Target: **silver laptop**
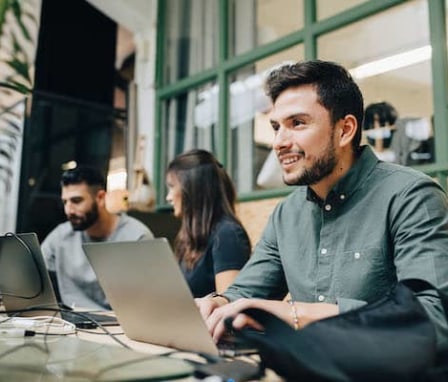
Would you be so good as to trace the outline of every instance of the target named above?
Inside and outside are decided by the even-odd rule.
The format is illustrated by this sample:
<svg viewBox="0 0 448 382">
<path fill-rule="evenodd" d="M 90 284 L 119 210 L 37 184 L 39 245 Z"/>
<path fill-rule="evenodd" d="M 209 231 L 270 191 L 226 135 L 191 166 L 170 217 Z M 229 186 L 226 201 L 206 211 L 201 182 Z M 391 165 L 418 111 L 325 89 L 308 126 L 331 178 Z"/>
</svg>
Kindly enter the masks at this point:
<svg viewBox="0 0 448 382">
<path fill-rule="evenodd" d="M 0 236 L 0 293 L 3 299 L 3 303 L 6 311 L 22 311 L 22 315 L 29 316 L 35 316 L 40 314 L 47 315 L 52 314 L 48 310 L 37 311 L 32 309 L 35 307 L 43 307 L 53 309 L 57 309 L 58 305 L 44 261 L 40 250 L 40 246 L 36 234 L 32 233 L 27 233 L 23 234 Z"/>
<path fill-rule="evenodd" d="M 10 314 L 32 317 L 40 315 L 57 316 L 73 323 L 78 327 L 85 328 L 97 327 L 96 321 L 104 325 L 117 325 L 117 319 L 109 314 L 84 312 L 80 313 L 65 311 L 61 312 L 41 250 L 37 235 L 33 233 L 21 233 L 19 234 L 8 234 L 0 237 L 0 294 L 2 298 L 5 311 Z"/>
<path fill-rule="evenodd" d="M 166 238 L 128 242 L 102 243 L 83 243 L 84 250 L 112 307 L 125 334 L 131 339 L 183 350 L 206 353 L 214 355 L 234 355 L 253 352 L 255 351 L 246 347 L 232 348 L 227 345 L 221 352 L 212 339 L 195 303 L 188 285 L 181 271 L 174 254 Z"/>
</svg>

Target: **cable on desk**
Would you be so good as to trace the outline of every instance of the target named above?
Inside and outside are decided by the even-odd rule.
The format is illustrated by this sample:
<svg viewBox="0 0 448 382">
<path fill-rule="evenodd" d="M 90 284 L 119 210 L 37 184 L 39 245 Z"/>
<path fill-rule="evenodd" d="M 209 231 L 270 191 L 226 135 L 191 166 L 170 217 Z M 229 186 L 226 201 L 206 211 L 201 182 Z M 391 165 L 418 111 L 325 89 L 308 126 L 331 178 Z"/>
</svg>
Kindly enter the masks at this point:
<svg viewBox="0 0 448 382">
<path fill-rule="evenodd" d="M 132 348 L 128 345 L 116 337 L 121 333 L 112 333 L 103 325 L 85 312 L 81 312 L 75 311 L 68 309 L 64 309 L 60 307 L 55 307 L 47 305 L 39 305 L 37 306 L 30 307 L 26 309 L 14 311 L 7 311 L 3 312 L 9 314 L 13 313 L 16 315 L 26 312 L 28 313 L 34 310 L 40 311 L 45 310 L 52 312 L 54 312 L 54 318 L 58 318 L 56 316 L 57 313 L 68 312 L 71 314 L 79 316 L 83 318 L 88 321 L 90 321 L 95 324 L 96 328 L 100 329 L 109 336 L 116 342 L 123 347 L 132 350 Z M 32 317 L 27 318 L 32 320 Z M 77 327 L 75 331 L 79 330 Z M 48 333 L 42 333 L 45 334 L 50 334 Z"/>
</svg>

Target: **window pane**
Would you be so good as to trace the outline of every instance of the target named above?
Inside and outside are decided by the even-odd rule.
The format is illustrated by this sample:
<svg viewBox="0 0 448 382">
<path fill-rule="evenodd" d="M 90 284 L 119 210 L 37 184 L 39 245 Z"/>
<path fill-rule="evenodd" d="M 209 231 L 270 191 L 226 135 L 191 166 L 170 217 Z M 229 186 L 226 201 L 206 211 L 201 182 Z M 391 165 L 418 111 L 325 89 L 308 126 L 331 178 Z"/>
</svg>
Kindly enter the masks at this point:
<svg viewBox="0 0 448 382">
<path fill-rule="evenodd" d="M 317 16 L 318 20 L 324 19 L 335 15 L 344 11 L 367 1 L 368 0 L 330 0 L 332 1 L 324 0 L 317 0 Z"/>
<path fill-rule="evenodd" d="M 364 129 L 365 141 L 371 144 L 376 149 L 378 156 L 382 159 L 408 165 L 432 162 L 434 158 L 433 145 L 434 141 L 432 123 L 433 107 L 431 66 L 430 62 L 431 50 L 430 46 L 427 3 L 423 0 L 411 1 L 318 38 L 318 58 L 337 61 L 350 70 L 357 81 L 364 95 L 367 114 Z M 390 118 L 380 118 L 377 122 L 378 113 L 388 113 L 393 106 L 398 115 L 398 119 Z"/>
<path fill-rule="evenodd" d="M 297 61 L 303 59 L 303 45 L 295 47 L 281 52 L 238 70 L 230 76 L 231 83 L 230 88 L 230 118 L 229 122 L 231 130 L 231 174 L 239 193 L 249 192 L 260 188 L 272 188 L 284 186 L 277 165 L 277 159 L 271 156 L 268 160 L 271 149 L 273 134 L 268 119 L 267 113 L 270 109 L 270 101 L 264 92 L 263 83 L 266 70 L 285 61 Z"/>
<path fill-rule="evenodd" d="M 243 53 L 261 45 L 274 41 L 293 32 L 303 28 L 303 0 L 231 0 L 229 3 L 229 51 L 231 55 L 237 55 Z"/>
<path fill-rule="evenodd" d="M 212 82 L 202 86 L 164 102 L 163 108 L 162 133 L 163 146 L 166 150 L 166 154 L 161 164 L 165 169 L 168 162 L 173 159 L 176 155 L 192 148 L 202 148 L 210 151 L 215 152 L 217 145 L 218 134 L 217 130 L 218 102 L 218 86 Z"/>
<path fill-rule="evenodd" d="M 218 40 L 218 0 L 166 0 L 166 26 L 164 46 L 165 50 L 164 79 L 164 83 L 171 83 L 188 76 L 203 71 L 212 67 L 217 64 Z"/>
</svg>

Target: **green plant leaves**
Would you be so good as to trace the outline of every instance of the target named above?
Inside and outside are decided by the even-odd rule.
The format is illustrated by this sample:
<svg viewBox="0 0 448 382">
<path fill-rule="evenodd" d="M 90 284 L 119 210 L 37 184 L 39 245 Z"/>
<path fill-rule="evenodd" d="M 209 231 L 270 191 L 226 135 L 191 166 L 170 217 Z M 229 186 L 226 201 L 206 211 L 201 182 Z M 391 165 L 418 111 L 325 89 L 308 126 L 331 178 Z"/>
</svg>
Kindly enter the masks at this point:
<svg viewBox="0 0 448 382">
<path fill-rule="evenodd" d="M 25 42 L 33 43 L 33 39 L 28 27 L 29 23 L 24 22 L 30 20 L 32 24 L 36 25 L 36 19 L 31 12 L 25 11 L 23 7 L 25 3 L 23 0 L 0 0 L 0 42 L 5 39 L 9 40 L 10 50 L 7 55 L 10 58 L 3 60 L 3 64 L 10 68 L 12 73 L 6 78 L 0 79 L 0 88 L 5 94 L 5 89 L 27 95 L 32 91 L 32 80 L 30 76 L 30 69 L 32 65 L 29 56 Z M 12 15 L 8 22 L 15 22 L 16 28 L 8 28 L 8 33 L 5 32 L 5 24 L 8 14 Z M 6 49 L 4 47 L 0 46 L 0 48 Z"/>
</svg>

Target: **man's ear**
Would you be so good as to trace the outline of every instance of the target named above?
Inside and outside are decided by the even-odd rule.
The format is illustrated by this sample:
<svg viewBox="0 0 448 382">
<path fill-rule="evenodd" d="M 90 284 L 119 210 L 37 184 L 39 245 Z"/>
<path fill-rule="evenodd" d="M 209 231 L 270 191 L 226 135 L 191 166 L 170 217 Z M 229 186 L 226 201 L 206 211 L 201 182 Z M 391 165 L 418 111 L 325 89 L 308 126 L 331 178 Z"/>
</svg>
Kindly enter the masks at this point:
<svg viewBox="0 0 448 382">
<path fill-rule="evenodd" d="M 98 204 L 100 204 L 105 205 L 106 201 L 106 191 L 102 189 L 101 189 L 97 191 L 96 196 L 96 200 Z"/>
<path fill-rule="evenodd" d="M 354 138 L 359 127 L 356 119 L 353 115 L 349 114 L 342 119 L 338 122 L 338 127 L 339 127 L 338 131 L 339 143 L 340 147 L 345 147 L 352 144 L 351 142 Z"/>
</svg>

